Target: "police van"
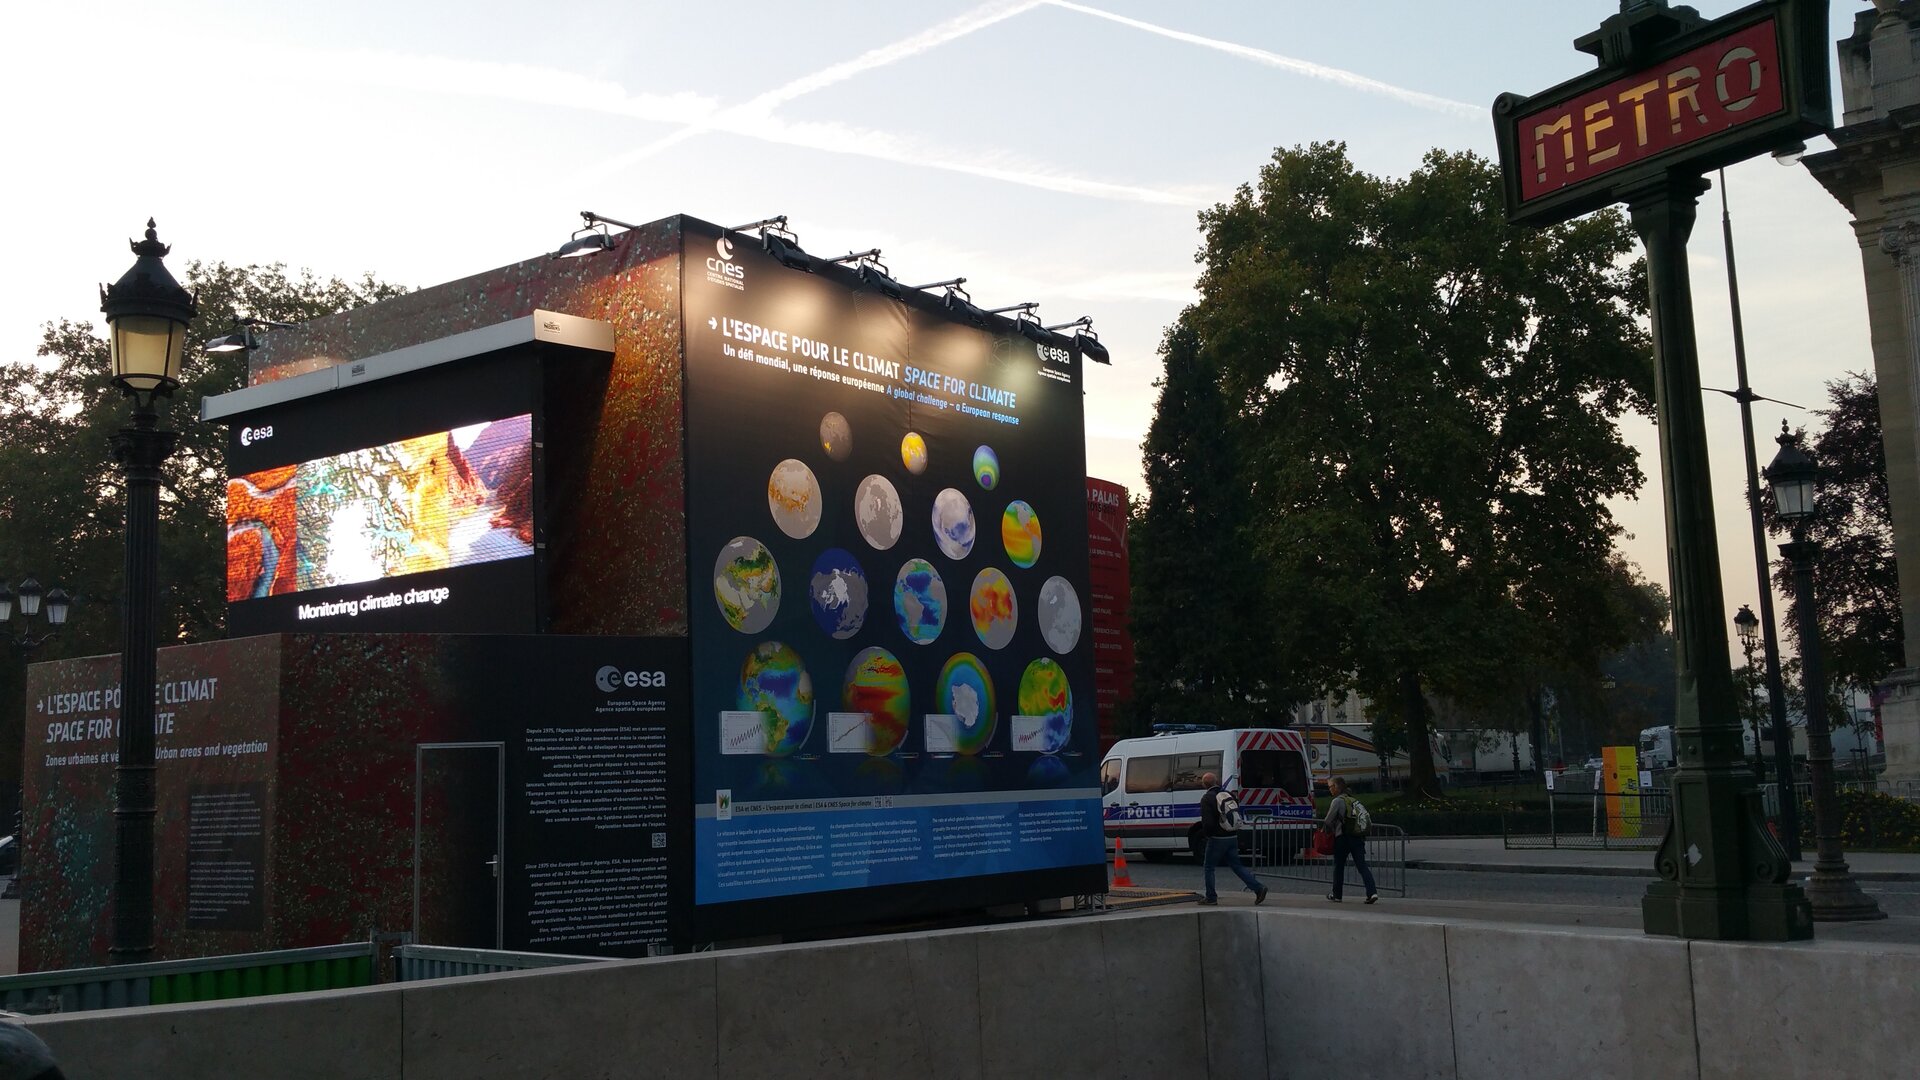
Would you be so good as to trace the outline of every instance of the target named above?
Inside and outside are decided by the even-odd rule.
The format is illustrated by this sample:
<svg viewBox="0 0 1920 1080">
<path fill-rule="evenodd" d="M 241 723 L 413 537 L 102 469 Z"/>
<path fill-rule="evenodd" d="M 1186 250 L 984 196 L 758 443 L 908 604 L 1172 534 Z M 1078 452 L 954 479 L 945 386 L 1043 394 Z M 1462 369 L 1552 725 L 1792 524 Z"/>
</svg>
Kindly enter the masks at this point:
<svg viewBox="0 0 1920 1080">
<path fill-rule="evenodd" d="M 1314 816 L 1310 770 L 1302 734 L 1288 729 L 1212 729 L 1166 726 L 1152 737 L 1120 740 L 1108 751 L 1101 766 L 1105 836 L 1124 839 L 1126 849 L 1159 860 L 1181 851 L 1198 855 L 1203 846 L 1199 833 L 1201 778 L 1211 771 L 1236 798 L 1248 819 L 1311 821 Z"/>
</svg>

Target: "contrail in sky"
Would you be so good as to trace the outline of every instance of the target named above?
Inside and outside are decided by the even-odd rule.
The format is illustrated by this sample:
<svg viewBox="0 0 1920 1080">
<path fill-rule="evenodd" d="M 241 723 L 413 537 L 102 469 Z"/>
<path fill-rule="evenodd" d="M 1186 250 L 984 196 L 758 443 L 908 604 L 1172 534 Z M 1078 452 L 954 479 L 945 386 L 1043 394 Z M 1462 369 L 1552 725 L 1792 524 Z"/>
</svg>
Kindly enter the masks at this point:
<svg viewBox="0 0 1920 1080">
<path fill-rule="evenodd" d="M 589 174 L 590 180 L 629 166 L 675 144 L 711 130 L 735 130 L 742 122 L 767 121 L 773 109 L 797 98 L 844 81 L 856 75 L 912 57 L 1038 7 L 1044 0 L 997 0 L 971 10 L 914 35 L 870 50 L 856 57 L 803 76 L 711 116 L 694 121 L 657 140 L 616 157 Z"/>
<path fill-rule="evenodd" d="M 1412 105 L 1465 117 L 1482 118 L 1489 112 L 1487 108 L 1393 85 L 1352 72 L 1231 42 L 1176 30 L 1066 0 L 1043 0 L 1052 6 L 1104 19 L 1171 39 L 1215 49 L 1281 69 L 1366 92 L 1383 95 Z"/>
</svg>

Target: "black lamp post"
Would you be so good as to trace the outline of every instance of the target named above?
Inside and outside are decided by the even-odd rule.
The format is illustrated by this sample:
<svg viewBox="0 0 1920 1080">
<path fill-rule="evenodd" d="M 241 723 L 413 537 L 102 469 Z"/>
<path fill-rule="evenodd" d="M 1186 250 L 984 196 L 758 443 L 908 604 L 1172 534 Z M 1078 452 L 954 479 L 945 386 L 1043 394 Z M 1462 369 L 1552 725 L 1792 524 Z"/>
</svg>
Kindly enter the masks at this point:
<svg viewBox="0 0 1920 1080">
<path fill-rule="evenodd" d="M 1778 548 L 1792 566 L 1797 604 L 1808 743 L 1808 768 L 1812 788 L 1816 851 L 1814 873 L 1805 890 L 1816 921 L 1853 921 L 1885 918 L 1875 901 L 1859 889 L 1841 853 L 1839 809 L 1835 801 L 1832 746 L 1826 715 L 1826 686 L 1815 601 L 1813 566 L 1821 549 L 1817 541 L 1807 540 L 1806 527 L 1813 517 L 1818 471 L 1815 461 L 1799 448 L 1797 437 L 1784 430 L 1777 440 L 1781 448 L 1765 473 L 1774 496 L 1777 517 L 1792 529 L 1793 541 Z M 1782 793 L 1783 800 L 1795 797 L 1789 788 Z"/>
<path fill-rule="evenodd" d="M 185 334 L 197 311 L 194 300 L 161 262 L 170 247 L 159 242 L 151 218 L 143 240 L 130 244 L 138 259 L 118 281 L 101 289 L 102 309 L 109 325 L 113 382 L 133 399 L 131 424 L 117 432 L 112 445 L 125 481 L 127 505 L 119 757 L 116 772 L 116 871 L 110 956 L 116 964 L 148 960 L 153 948 L 154 705 L 156 682 L 156 624 L 160 469 L 175 445 L 176 434 L 159 428 L 155 398 L 168 396 L 179 383 Z"/>
<path fill-rule="evenodd" d="M 1764 778 L 1764 759 L 1759 706 L 1757 698 L 1758 681 L 1754 667 L 1755 651 L 1759 638 L 1759 619 L 1748 605 L 1743 604 L 1734 617 L 1735 628 L 1742 646 L 1745 663 L 1744 678 L 1747 690 L 1749 725 L 1754 737 L 1756 775 Z"/>
<path fill-rule="evenodd" d="M 36 579 L 28 577 L 13 588 L 0 581 L 0 622 L 13 644 L 24 652 L 30 652 L 57 634 L 66 622 L 73 599 L 66 589 L 57 586 L 46 591 Z M 36 634 L 32 624 L 37 619 L 43 619 L 46 629 Z M 14 618 L 17 612 L 19 617 L 17 625 Z"/>
</svg>

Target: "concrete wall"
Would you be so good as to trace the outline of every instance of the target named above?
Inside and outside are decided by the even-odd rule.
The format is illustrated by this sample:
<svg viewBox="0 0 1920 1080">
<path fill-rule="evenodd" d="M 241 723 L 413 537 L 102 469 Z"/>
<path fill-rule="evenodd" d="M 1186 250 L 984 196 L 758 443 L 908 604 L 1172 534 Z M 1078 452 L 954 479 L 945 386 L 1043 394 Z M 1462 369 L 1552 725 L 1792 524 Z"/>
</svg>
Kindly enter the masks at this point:
<svg viewBox="0 0 1920 1080">
<path fill-rule="evenodd" d="M 215 1075 L 389 1079 L 757 1076 L 1074 1078 L 1499 1077 L 1534 1075 L 1701 1077 L 1909 1074 L 1920 1055 L 1920 1033 L 1910 1021 L 1920 1000 L 1920 949 L 1826 944 L 1748 946 L 1649 938 L 1633 932 L 1464 924 L 1375 913 L 1310 913 L 1237 909 L 1089 918 L 596 965 L 199 1006 L 176 1006 L 34 1018 L 70 1077 L 171 1079 Z"/>
</svg>

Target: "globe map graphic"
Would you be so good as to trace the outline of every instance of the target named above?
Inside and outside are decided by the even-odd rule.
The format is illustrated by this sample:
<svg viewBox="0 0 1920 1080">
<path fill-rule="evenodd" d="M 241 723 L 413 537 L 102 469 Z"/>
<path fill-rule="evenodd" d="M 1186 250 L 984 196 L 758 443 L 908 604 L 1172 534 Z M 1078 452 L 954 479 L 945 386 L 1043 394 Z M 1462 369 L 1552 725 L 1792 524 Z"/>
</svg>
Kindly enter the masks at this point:
<svg viewBox="0 0 1920 1080">
<path fill-rule="evenodd" d="M 1063 655 L 1072 651 L 1077 643 L 1083 624 L 1082 608 L 1076 592 L 1065 578 L 1056 575 L 1048 579 L 1040 589 L 1038 605 L 1038 620 L 1043 638 L 1052 650 Z"/>
<path fill-rule="evenodd" d="M 887 550 L 897 542 L 901 534 L 903 518 L 900 499 L 892 483 L 878 474 L 871 474 L 864 478 L 856 489 L 854 512 L 857 526 L 863 538 L 875 549 Z"/>
<path fill-rule="evenodd" d="M 907 561 L 898 572 L 894 593 L 894 604 L 898 627 L 907 638 L 917 644 L 929 644 L 938 637 L 945 624 L 948 599 L 944 582 L 932 565 L 923 559 L 914 558 Z"/>
<path fill-rule="evenodd" d="M 916 475 L 924 473 L 928 463 L 928 450 L 923 436 L 916 432 L 909 432 L 901 441 L 901 455 L 903 463 L 910 472 Z"/>
<path fill-rule="evenodd" d="M 823 449 L 833 461 L 842 462 L 847 460 L 852 450 L 852 434 L 850 424 L 841 412 L 827 412 L 820 423 L 819 436 Z"/>
<path fill-rule="evenodd" d="M 996 453 L 990 446 L 982 445 L 976 448 L 972 460 L 974 478 L 983 489 L 991 490 L 997 486 L 1000 478 L 1000 465 Z"/>
<path fill-rule="evenodd" d="M 1010 559 L 1020 568 L 1031 568 L 1039 559 L 1042 538 L 1040 521 L 1030 505 L 1024 501 L 1016 500 L 1008 505 L 1003 514 L 1001 525 L 1003 544 Z"/>
<path fill-rule="evenodd" d="M 973 582 L 969 597 L 969 609 L 974 629 L 982 643 L 990 649 L 1002 649 L 1010 642 L 1017 627 L 1018 609 L 1012 586 L 1005 573 L 996 568 L 989 567 L 980 571 Z"/>
<path fill-rule="evenodd" d="M 931 518 L 937 544 L 946 556 L 957 561 L 965 558 L 972 549 L 976 534 L 976 525 L 974 513 L 965 495 L 956 489 L 950 487 L 942 490 L 934 500 Z"/>
<path fill-rule="evenodd" d="M 818 626 L 836 640 L 850 638 L 863 627 L 868 607 L 868 582 L 863 569 L 851 553 L 839 548 L 828 548 L 814 561 L 809 580 L 809 597 L 812 614 Z"/>
<path fill-rule="evenodd" d="M 1071 734 L 1072 708 L 1070 687 L 1064 669 L 1051 658 L 1039 658 L 1030 663 L 1024 671 L 1017 690 L 1016 710 L 1020 715 L 1042 717 L 1041 753 L 1055 754 L 1066 746 Z"/>
<path fill-rule="evenodd" d="M 954 749 L 961 754 L 976 755 L 987 746 L 993 735 L 997 716 L 991 679 L 983 663 L 974 654 L 961 652 L 953 655 L 942 668 L 936 684 L 936 705 L 938 712 L 955 715 L 953 735 Z"/>
<path fill-rule="evenodd" d="M 865 713 L 868 721 L 868 754 L 877 757 L 890 754 L 902 744 L 907 735 L 910 713 L 910 697 L 907 677 L 903 666 L 896 656 L 884 648 L 870 647 L 857 654 L 847 668 L 842 697 L 843 711 Z"/>
<path fill-rule="evenodd" d="M 764 730 L 766 754 L 788 756 L 806 742 L 814 715 L 814 692 L 811 679 L 799 656 L 791 647 L 776 641 L 766 641 L 759 644 L 749 653 L 741 669 L 738 705 L 739 710 L 760 712 Z"/>
<path fill-rule="evenodd" d="M 714 570 L 714 588 L 716 600 L 724 618 L 734 630 L 751 634 L 765 630 L 777 612 L 780 600 L 781 584 L 777 563 L 765 545 L 753 537 L 739 536 L 725 545 L 717 557 Z"/>
<path fill-rule="evenodd" d="M 797 459 L 788 458 L 776 465 L 768 479 L 767 495 L 770 512 L 781 531 L 791 538 L 803 539 L 811 535 L 819 524 L 822 510 L 822 496 L 817 480 L 809 467 Z"/>
</svg>

